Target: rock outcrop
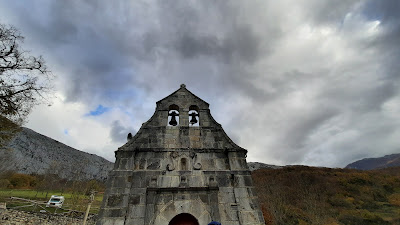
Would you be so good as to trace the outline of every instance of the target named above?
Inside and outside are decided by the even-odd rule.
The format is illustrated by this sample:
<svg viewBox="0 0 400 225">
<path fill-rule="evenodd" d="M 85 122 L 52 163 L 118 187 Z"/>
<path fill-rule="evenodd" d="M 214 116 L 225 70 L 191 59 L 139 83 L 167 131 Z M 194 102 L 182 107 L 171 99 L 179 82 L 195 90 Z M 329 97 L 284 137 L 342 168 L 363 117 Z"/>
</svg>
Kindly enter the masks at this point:
<svg viewBox="0 0 400 225">
<path fill-rule="evenodd" d="M 249 162 L 247 163 L 250 171 L 252 171 L 260 169 L 265 169 L 263 168 L 270 169 L 277 169 L 282 168 L 285 166 L 280 166 L 268 164 L 257 162 Z"/>
</svg>

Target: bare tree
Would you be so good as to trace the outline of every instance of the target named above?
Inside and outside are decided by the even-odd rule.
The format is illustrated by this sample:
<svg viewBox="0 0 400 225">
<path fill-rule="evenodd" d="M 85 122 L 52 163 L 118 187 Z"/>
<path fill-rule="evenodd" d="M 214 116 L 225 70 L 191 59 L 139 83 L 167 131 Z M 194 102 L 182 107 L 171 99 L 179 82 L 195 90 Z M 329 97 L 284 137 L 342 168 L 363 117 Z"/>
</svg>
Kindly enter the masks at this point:
<svg viewBox="0 0 400 225">
<path fill-rule="evenodd" d="M 33 106 L 39 103 L 47 102 L 46 94 L 48 94 L 52 90 L 51 83 L 53 76 L 47 67 L 41 55 L 37 57 L 29 55 L 29 52 L 21 49 L 20 44 L 23 42 L 24 38 L 15 27 L 2 24 L 0 24 L 0 114 L 19 124 L 21 124 L 29 113 L 32 107 Z"/>
<path fill-rule="evenodd" d="M 0 150 L 5 150 L 8 143 L 16 134 L 22 130 L 21 127 L 16 124 L 5 117 L 4 117 L 0 115 Z M 4 160 L 5 163 L 8 160 Z"/>
</svg>

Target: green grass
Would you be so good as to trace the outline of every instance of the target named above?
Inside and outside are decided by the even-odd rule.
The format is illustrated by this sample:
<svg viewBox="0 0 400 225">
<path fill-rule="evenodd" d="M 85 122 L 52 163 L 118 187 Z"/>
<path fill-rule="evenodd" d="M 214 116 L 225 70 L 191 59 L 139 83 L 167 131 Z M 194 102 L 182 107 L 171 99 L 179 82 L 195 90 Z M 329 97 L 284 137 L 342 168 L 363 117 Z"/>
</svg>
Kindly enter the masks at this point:
<svg viewBox="0 0 400 225">
<path fill-rule="evenodd" d="M 16 197 L 28 199 L 42 202 L 46 202 L 50 199 L 51 195 L 61 195 L 65 197 L 63 208 L 67 209 L 71 209 L 79 211 L 85 211 L 88 203 L 88 196 L 81 194 L 75 194 L 71 192 L 51 191 L 40 191 L 25 189 L 0 189 L 0 202 L 6 202 L 8 207 L 12 207 L 24 205 L 28 205 L 30 203 L 22 204 L 18 201 L 13 200 L 9 197 Z M 91 213 L 97 214 L 99 210 L 103 198 L 103 194 L 96 194 L 95 199 L 92 205 L 90 212 Z M 21 210 L 32 211 L 38 211 L 41 209 L 38 207 L 25 207 Z M 49 211 L 54 212 L 55 208 L 45 208 Z M 61 212 L 63 211 L 57 208 L 57 212 Z M 47 192 L 47 197 L 45 196 Z"/>
</svg>

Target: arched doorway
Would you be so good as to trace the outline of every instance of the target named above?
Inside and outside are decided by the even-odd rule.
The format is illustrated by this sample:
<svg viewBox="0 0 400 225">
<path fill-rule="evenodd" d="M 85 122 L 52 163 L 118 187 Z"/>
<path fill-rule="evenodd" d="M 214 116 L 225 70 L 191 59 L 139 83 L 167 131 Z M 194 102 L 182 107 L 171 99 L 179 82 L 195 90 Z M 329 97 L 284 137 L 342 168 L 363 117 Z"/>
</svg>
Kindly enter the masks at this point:
<svg viewBox="0 0 400 225">
<path fill-rule="evenodd" d="M 190 214 L 186 213 L 181 213 L 173 218 L 169 223 L 169 225 L 199 225 L 199 224 L 196 218 Z"/>
</svg>

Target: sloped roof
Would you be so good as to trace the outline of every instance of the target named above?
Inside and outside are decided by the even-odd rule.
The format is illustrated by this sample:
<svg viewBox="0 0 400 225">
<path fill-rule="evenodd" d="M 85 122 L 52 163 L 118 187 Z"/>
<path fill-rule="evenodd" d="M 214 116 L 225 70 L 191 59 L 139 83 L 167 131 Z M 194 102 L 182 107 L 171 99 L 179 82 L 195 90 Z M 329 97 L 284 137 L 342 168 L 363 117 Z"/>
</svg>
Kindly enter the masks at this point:
<svg viewBox="0 0 400 225">
<path fill-rule="evenodd" d="M 158 101 L 157 100 L 157 104 L 158 104 L 163 101 L 171 97 L 172 96 L 174 96 L 177 92 L 182 91 L 184 91 L 190 94 L 195 98 L 196 98 L 201 101 L 205 103 L 208 107 L 209 105 L 209 103 L 208 103 L 199 97 L 197 96 L 187 89 L 185 84 L 181 84 L 179 89 L 169 95 Z"/>
</svg>

